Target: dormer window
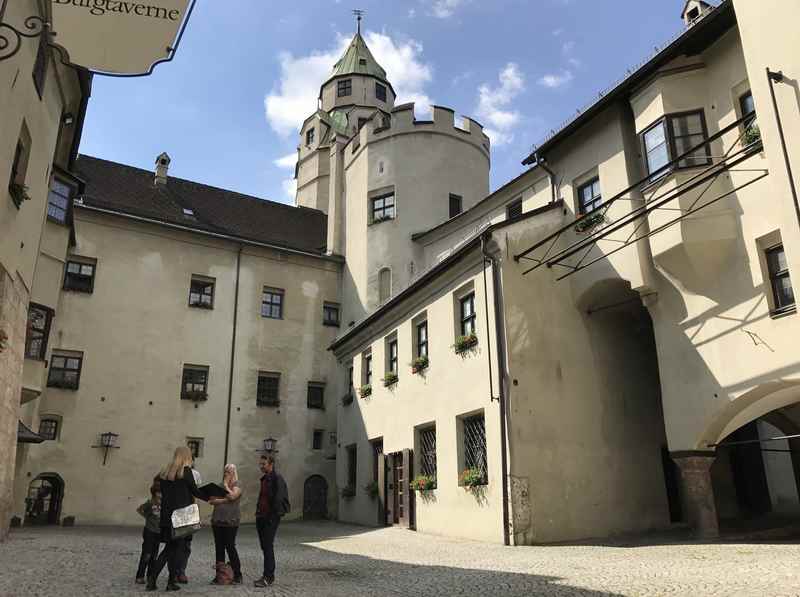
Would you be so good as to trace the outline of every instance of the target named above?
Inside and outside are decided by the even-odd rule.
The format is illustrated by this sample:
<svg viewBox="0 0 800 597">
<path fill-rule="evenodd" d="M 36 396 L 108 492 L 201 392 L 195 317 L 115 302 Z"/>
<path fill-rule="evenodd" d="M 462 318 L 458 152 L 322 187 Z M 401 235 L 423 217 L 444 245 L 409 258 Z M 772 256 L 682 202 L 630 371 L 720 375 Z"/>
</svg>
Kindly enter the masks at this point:
<svg viewBox="0 0 800 597">
<path fill-rule="evenodd" d="M 686 15 L 687 18 L 689 22 L 696 20 L 700 15 L 700 10 L 697 6 L 688 11 Z"/>
<path fill-rule="evenodd" d="M 193 220 L 195 219 L 195 215 L 193 210 L 189 208 L 182 208 L 183 216 L 189 219 Z"/>
<path fill-rule="evenodd" d="M 337 81 L 337 97 L 344 97 L 352 95 L 352 79 L 345 79 Z"/>
<path fill-rule="evenodd" d="M 387 97 L 387 91 L 385 86 L 381 84 L 376 82 L 375 87 L 375 94 L 377 100 L 385 102 Z"/>
<path fill-rule="evenodd" d="M 306 145 L 309 146 L 313 144 L 314 143 L 315 135 L 315 128 L 311 127 L 307 132 L 306 130 Z"/>
<path fill-rule="evenodd" d="M 359 65 L 362 66 L 367 66 L 367 60 L 364 58 L 360 58 L 359 61 Z"/>
</svg>

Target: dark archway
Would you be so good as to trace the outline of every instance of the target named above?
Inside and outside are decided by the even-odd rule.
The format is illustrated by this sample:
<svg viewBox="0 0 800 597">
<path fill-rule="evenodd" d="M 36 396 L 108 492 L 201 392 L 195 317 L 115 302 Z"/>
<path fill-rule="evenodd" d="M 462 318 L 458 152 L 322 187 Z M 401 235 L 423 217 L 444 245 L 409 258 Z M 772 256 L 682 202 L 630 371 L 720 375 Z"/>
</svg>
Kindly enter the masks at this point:
<svg viewBox="0 0 800 597">
<path fill-rule="evenodd" d="M 58 525 L 60 521 L 61 510 L 64 494 L 64 481 L 58 473 L 44 473 L 39 475 L 30 483 L 26 500 L 25 525 Z"/>
<path fill-rule="evenodd" d="M 328 484 L 325 478 L 319 475 L 314 475 L 305 480 L 304 489 L 303 518 L 307 520 L 327 519 L 327 508 Z"/>
</svg>

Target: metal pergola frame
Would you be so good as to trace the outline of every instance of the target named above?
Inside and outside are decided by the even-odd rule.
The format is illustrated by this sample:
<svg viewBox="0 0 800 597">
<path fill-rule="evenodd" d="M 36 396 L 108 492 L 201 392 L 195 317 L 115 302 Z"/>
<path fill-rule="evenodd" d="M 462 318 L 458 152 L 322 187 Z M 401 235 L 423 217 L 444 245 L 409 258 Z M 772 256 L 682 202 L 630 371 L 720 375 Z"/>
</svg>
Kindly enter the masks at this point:
<svg viewBox="0 0 800 597">
<path fill-rule="evenodd" d="M 689 216 L 743 189 L 768 176 L 768 170 L 762 168 L 750 169 L 736 168 L 761 150 L 763 146 L 760 138 L 744 145 L 740 144 L 748 129 L 756 124 L 756 114 L 752 113 L 735 121 L 676 157 L 666 164 L 612 197 L 514 256 L 516 262 L 523 260 L 533 262 L 532 266 L 524 271 L 523 276 L 543 266 L 550 268 L 557 266 L 570 270 L 556 278 L 561 280 L 582 270 L 639 241 L 665 230 Z M 640 201 L 641 205 L 636 206 L 629 212 L 607 223 L 561 249 L 555 249 L 565 233 L 569 234 L 580 220 L 599 216 L 604 221 L 611 207 L 619 201 Z M 758 175 L 726 192 L 699 203 L 721 174 L 734 171 L 758 173 Z M 696 167 L 701 169 L 669 190 L 659 194 L 668 174 L 678 169 L 685 170 L 681 162 L 696 159 L 695 153 L 708 147 L 703 157 L 708 163 Z M 639 234 L 649 214 L 656 210 L 676 211 L 680 214 L 655 228 Z M 736 139 L 722 155 L 714 156 L 710 153 L 710 145 L 728 133 L 741 128 Z M 704 186 L 698 196 L 687 209 L 667 206 L 689 192 Z M 590 254 L 600 242 L 612 242 L 616 244 L 614 248 L 588 260 Z M 636 224 L 632 232 L 619 238 L 610 236 L 631 224 Z M 641 193 L 641 198 L 630 196 L 635 192 Z"/>
</svg>

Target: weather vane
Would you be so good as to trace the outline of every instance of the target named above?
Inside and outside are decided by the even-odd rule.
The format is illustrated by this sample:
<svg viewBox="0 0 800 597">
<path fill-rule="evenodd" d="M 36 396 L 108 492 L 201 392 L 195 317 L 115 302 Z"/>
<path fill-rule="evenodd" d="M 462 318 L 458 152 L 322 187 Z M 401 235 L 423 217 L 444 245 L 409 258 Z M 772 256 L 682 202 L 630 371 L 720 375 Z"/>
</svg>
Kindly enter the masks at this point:
<svg viewBox="0 0 800 597">
<path fill-rule="evenodd" d="M 357 33 L 360 34 L 361 28 L 361 23 L 363 16 L 366 12 L 365 10 L 359 9 L 355 9 L 351 12 L 356 16 L 357 20 Z"/>
</svg>

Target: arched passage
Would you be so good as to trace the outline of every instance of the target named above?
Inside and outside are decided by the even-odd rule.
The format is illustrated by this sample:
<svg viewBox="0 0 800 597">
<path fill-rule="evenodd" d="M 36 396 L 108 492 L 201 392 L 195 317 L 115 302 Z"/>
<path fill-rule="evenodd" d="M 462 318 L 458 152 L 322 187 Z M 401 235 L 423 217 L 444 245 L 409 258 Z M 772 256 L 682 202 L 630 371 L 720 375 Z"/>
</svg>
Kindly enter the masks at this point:
<svg viewBox="0 0 800 597">
<path fill-rule="evenodd" d="M 25 525 L 58 525 L 60 521 L 61 509 L 64 493 L 64 481 L 57 473 L 44 473 L 39 475 L 29 484 L 26 502 Z"/>
<path fill-rule="evenodd" d="M 328 484 L 325 478 L 319 475 L 313 475 L 306 480 L 304 484 L 303 518 L 308 520 L 323 519 L 327 517 L 327 506 Z"/>
</svg>

